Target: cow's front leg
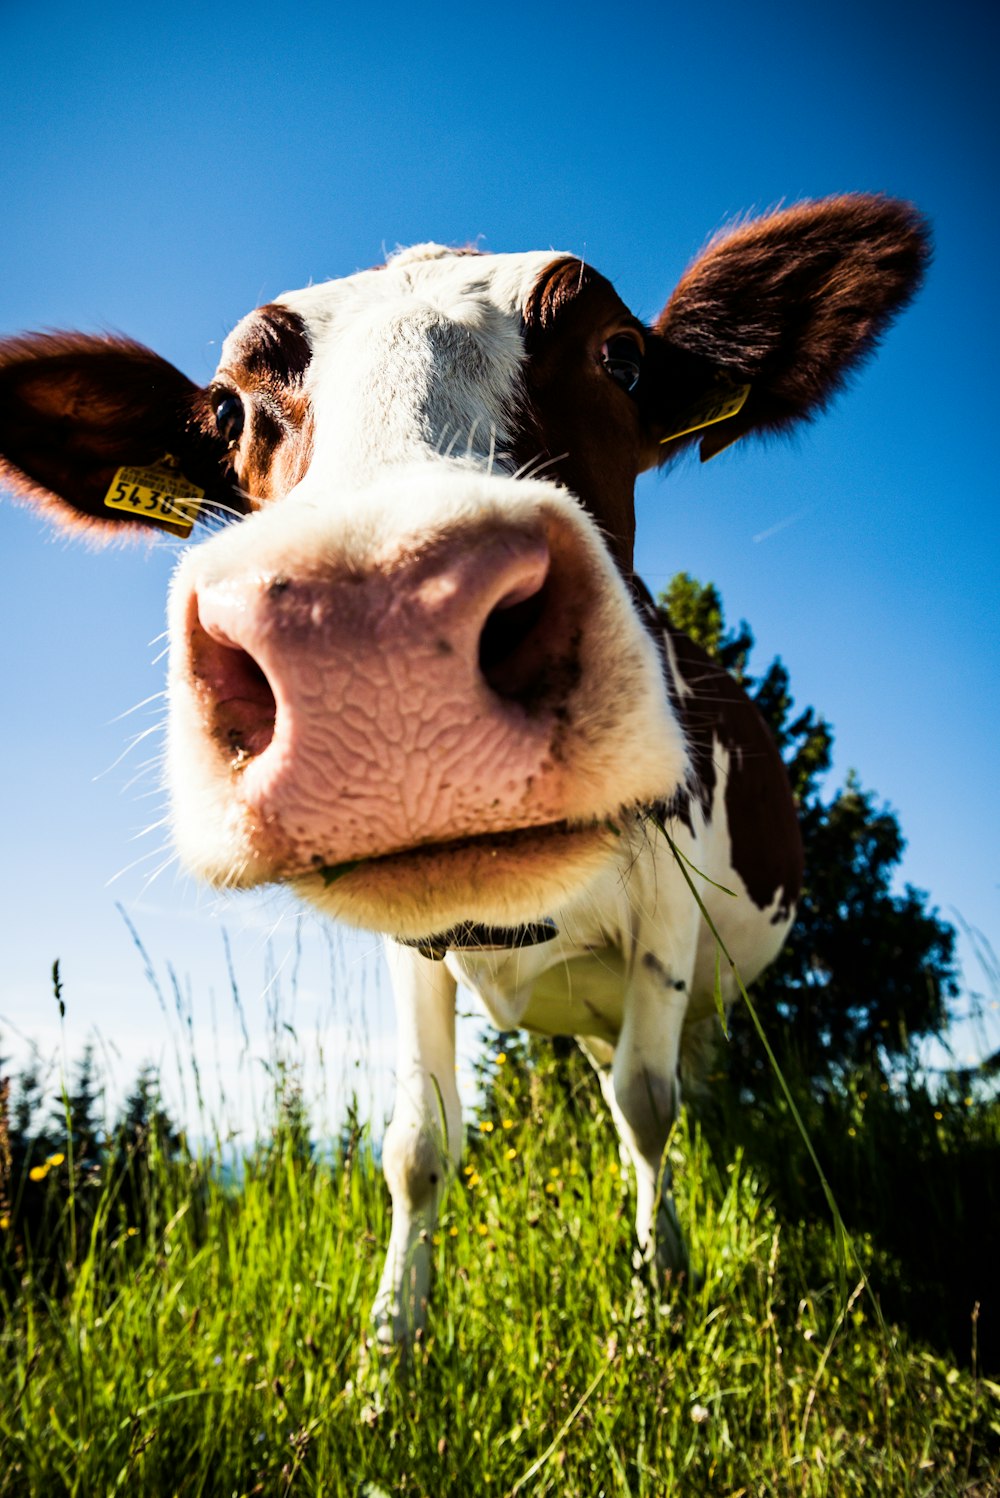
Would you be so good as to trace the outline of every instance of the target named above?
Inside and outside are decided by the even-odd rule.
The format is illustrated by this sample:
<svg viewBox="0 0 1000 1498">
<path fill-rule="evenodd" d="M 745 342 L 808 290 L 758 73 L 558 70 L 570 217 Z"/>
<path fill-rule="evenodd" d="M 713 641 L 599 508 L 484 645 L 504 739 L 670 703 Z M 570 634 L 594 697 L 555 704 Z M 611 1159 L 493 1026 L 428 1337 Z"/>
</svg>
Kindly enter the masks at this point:
<svg viewBox="0 0 1000 1498">
<path fill-rule="evenodd" d="M 693 930 L 690 941 L 681 941 L 671 954 L 639 949 L 627 991 L 623 1024 L 610 1069 L 602 1072 L 602 1086 L 623 1143 L 633 1163 L 636 1183 L 636 1266 L 652 1261 L 663 1272 L 687 1271 L 688 1259 L 672 1196 L 670 1166 L 663 1156 L 680 1103 L 678 1072 L 681 1040 L 694 962 Z"/>
<path fill-rule="evenodd" d="M 406 1343 L 425 1321 L 430 1276 L 431 1243 L 440 1197 L 447 1174 L 458 1162 L 461 1151 L 461 1110 L 455 1076 L 455 981 L 442 962 L 434 962 L 394 943 L 385 944 L 393 988 L 397 1027 L 396 1093 L 393 1114 L 383 1142 L 383 1168 L 392 1199 L 392 1227 L 387 1257 L 372 1311 L 376 1342 L 386 1350 Z"/>
</svg>

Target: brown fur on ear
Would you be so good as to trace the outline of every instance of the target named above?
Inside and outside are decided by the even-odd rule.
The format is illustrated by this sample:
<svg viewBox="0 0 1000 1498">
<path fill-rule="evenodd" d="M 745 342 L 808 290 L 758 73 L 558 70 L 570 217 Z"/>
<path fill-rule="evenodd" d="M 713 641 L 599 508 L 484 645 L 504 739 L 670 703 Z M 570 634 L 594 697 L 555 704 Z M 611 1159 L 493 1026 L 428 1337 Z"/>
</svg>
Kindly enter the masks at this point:
<svg viewBox="0 0 1000 1498">
<path fill-rule="evenodd" d="M 751 430 L 778 430 L 820 411 L 875 346 L 891 321 L 916 293 L 930 258 L 930 233 L 926 221 L 912 205 L 880 196 L 859 194 L 834 197 L 775 212 L 718 235 L 688 269 L 654 327 L 669 347 L 699 360 L 733 382 L 751 384 L 749 399 L 740 415 L 703 439 L 706 454 Z"/>
<path fill-rule="evenodd" d="M 118 336 L 44 332 L 0 341 L 0 483 L 48 511 L 57 522 L 101 538 L 147 531 L 152 523 L 140 516 L 105 508 L 103 501 L 119 466 L 152 467 L 168 453 L 178 460 L 182 474 L 211 499 L 242 510 L 231 477 L 222 471 L 223 446 L 203 432 L 195 417 L 196 386 L 174 366 L 141 344 Z"/>
</svg>

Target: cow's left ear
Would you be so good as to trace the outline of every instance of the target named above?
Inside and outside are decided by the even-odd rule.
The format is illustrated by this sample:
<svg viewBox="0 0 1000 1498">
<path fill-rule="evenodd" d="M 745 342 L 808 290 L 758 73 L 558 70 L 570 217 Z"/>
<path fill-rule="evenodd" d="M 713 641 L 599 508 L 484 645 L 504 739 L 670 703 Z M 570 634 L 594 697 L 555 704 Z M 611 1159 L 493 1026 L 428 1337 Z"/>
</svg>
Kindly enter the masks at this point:
<svg viewBox="0 0 1000 1498">
<path fill-rule="evenodd" d="M 689 441 L 700 440 L 703 460 L 747 433 L 781 430 L 820 411 L 874 347 L 891 321 L 917 291 L 931 254 L 928 223 L 910 204 L 879 196 L 849 195 L 810 202 L 751 221 L 718 236 L 688 269 L 655 325 L 666 409 L 646 411 L 665 457 Z"/>
<path fill-rule="evenodd" d="M 57 522 L 103 539 L 159 528 L 183 538 L 196 520 L 223 510 L 242 512 L 245 507 L 226 463 L 226 445 L 207 418 L 201 390 L 172 364 L 144 346 L 126 338 L 75 333 L 41 333 L 0 341 L 0 485 L 50 513 Z"/>
</svg>

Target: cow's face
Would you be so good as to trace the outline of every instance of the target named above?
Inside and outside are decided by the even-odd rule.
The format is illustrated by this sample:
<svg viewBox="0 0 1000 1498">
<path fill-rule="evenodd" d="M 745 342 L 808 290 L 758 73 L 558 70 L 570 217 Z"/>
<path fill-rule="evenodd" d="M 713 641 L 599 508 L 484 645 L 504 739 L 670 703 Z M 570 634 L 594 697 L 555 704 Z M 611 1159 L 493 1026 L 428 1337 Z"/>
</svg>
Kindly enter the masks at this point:
<svg viewBox="0 0 1000 1498">
<path fill-rule="evenodd" d="M 419 936 L 468 919 L 510 923 L 539 915 L 581 883 L 602 862 L 620 811 L 674 790 L 685 776 L 686 756 L 654 644 L 629 595 L 633 479 L 657 449 L 636 402 L 647 335 L 603 279 L 563 256 L 470 256 L 428 246 L 396 257 L 385 268 L 292 294 L 245 319 L 227 341 L 201 417 L 227 440 L 232 469 L 254 514 L 190 554 L 178 570 L 172 593 L 170 774 L 179 846 L 188 865 L 218 884 L 292 883 L 307 898 L 361 923 Z M 572 445 L 572 486 L 552 471 L 562 438 Z"/>
<path fill-rule="evenodd" d="M 285 881 L 328 910 L 359 923 L 417 937 L 469 920 L 509 925 L 540 916 L 590 879 L 615 843 L 623 812 L 670 796 L 686 775 L 687 757 L 657 648 L 631 595 L 636 473 L 697 440 L 705 457 L 754 429 L 778 429 L 818 409 L 915 288 L 927 248 L 922 224 L 908 206 L 860 196 L 804 206 L 745 226 L 711 246 L 692 266 L 654 326 L 640 325 L 605 280 L 573 257 L 544 254 L 487 256 L 425 247 L 398 255 L 386 267 L 284 296 L 245 319 L 227 340 L 216 378 L 200 392 L 157 356 L 121 340 L 45 336 L 11 341 L 0 353 L 0 445 L 13 486 L 90 526 L 144 523 L 108 503 L 119 464 L 157 464 L 168 451 L 206 496 L 206 513 L 226 509 L 245 517 L 184 557 L 172 588 L 169 769 L 179 850 L 194 871 L 221 885 Z"/>
</svg>

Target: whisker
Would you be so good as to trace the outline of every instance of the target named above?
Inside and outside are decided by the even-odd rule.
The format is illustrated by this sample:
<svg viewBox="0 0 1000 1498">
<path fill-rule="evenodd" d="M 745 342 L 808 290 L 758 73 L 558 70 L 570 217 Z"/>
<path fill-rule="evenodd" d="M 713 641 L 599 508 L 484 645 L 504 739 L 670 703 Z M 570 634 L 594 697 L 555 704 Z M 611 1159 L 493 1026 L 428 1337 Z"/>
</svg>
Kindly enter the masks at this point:
<svg viewBox="0 0 1000 1498">
<path fill-rule="evenodd" d="M 172 864 L 179 864 L 179 854 L 174 850 L 146 879 L 140 892 L 139 899 L 144 897 L 153 883 Z M 164 852 L 163 847 L 158 852 Z"/>
<path fill-rule="evenodd" d="M 134 842 L 142 839 L 146 837 L 152 832 L 169 825 L 171 819 L 168 813 L 131 836 L 130 841 Z"/>
<path fill-rule="evenodd" d="M 123 794 L 128 791 L 148 774 L 150 770 L 161 767 L 165 761 L 165 751 L 149 758 L 136 767 L 135 772 L 121 788 Z M 163 787 L 158 785 L 154 790 L 144 793 L 146 795 L 157 794 Z"/>
<path fill-rule="evenodd" d="M 113 762 L 103 771 L 92 778 L 95 783 L 116 768 L 138 744 L 165 726 L 166 719 L 162 718 L 132 738 Z"/>
<path fill-rule="evenodd" d="M 141 792 L 132 798 L 136 802 L 154 797 L 162 795 L 163 791 L 163 787 L 161 783 L 157 783 L 155 786 L 148 790 Z M 135 777 L 124 789 L 129 789 L 139 777 Z"/>
<path fill-rule="evenodd" d="M 152 694 L 138 703 L 109 720 L 109 726 L 122 721 L 129 716 L 147 706 L 151 703 L 165 697 L 166 693 L 165 689 Z"/>
<path fill-rule="evenodd" d="M 203 516 L 206 511 L 212 518 L 219 518 L 238 522 L 248 517 L 245 512 L 238 509 L 234 506 L 218 500 L 207 500 L 202 502 L 201 511 Z M 252 504 L 252 498 L 246 491 L 237 490 L 241 497 L 247 500 L 248 504 Z"/>
<path fill-rule="evenodd" d="M 126 874 L 130 872 L 142 864 L 147 862 L 151 859 L 162 855 L 165 850 L 165 844 L 147 851 L 120 869 L 106 881 L 105 888 L 109 888 Z M 174 853 L 171 857 L 177 857 Z"/>
<path fill-rule="evenodd" d="M 564 460 L 569 456 L 568 450 L 559 454 L 543 459 L 542 454 L 526 463 L 511 476 L 516 479 L 535 479 L 547 468 Z"/>
</svg>

